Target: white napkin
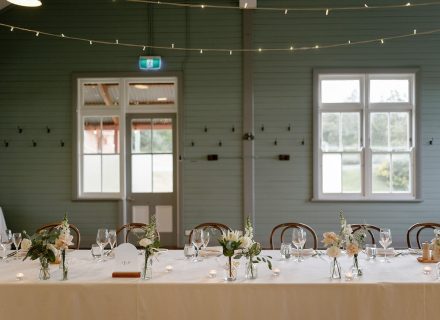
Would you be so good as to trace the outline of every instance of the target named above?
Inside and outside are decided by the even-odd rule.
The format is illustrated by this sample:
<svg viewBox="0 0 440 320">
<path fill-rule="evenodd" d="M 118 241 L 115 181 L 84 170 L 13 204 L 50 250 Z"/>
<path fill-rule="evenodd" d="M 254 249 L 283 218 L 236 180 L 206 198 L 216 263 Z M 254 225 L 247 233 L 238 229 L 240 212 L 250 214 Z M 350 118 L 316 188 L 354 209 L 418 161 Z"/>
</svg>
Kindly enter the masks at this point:
<svg viewBox="0 0 440 320">
<path fill-rule="evenodd" d="M 377 248 L 376 251 L 376 255 L 381 256 L 385 255 L 385 251 L 387 255 L 395 255 L 395 251 L 394 248 L 390 247 L 391 248 L 387 248 L 386 250 L 382 248 Z"/>
<path fill-rule="evenodd" d="M 302 251 L 302 255 L 305 256 L 310 256 L 314 254 L 315 254 L 315 250 L 311 248 L 306 248 L 308 249 L 303 249 Z M 295 248 L 293 248 L 292 253 L 292 255 L 297 256 L 298 254 L 298 250 Z"/>
</svg>

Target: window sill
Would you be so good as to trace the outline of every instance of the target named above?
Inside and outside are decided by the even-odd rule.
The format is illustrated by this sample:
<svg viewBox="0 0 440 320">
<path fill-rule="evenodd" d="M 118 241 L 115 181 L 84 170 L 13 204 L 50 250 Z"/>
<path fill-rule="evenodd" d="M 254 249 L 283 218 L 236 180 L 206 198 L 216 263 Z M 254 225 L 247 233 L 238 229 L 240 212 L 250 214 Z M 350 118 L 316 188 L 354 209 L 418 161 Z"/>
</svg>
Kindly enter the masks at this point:
<svg viewBox="0 0 440 320">
<path fill-rule="evenodd" d="M 310 202 L 321 202 L 325 203 L 325 202 L 329 203 L 336 202 L 341 202 L 360 203 L 422 203 L 424 200 L 420 198 L 412 199 L 341 199 L 322 199 L 312 198 L 311 197 Z"/>
</svg>

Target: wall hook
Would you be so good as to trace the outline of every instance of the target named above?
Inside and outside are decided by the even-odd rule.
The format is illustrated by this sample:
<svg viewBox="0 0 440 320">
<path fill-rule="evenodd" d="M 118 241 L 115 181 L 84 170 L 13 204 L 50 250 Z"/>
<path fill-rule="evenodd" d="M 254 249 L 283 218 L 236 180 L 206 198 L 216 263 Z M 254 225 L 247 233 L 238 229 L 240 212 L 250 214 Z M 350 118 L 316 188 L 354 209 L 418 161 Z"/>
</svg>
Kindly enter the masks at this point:
<svg viewBox="0 0 440 320">
<path fill-rule="evenodd" d="M 17 130 L 19 134 L 22 134 L 23 132 L 23 128 L 22 128 L 19 126 L 17 126 Z"/>
<path fill-rule="evenodd" d="M 204 128 L 204 131 L 205 133 L 208 132 L 208 129 L 206 125 Z"/>
<path fill-rule="evenodd" d="M 60 146 L 63 147 L 65 146 L 65 142 L 62 140 L 60 140 Z"/>
<path fill-rule="evenodd" d="M 302 138 L 301 145 L 305 146 L 303 145 L 305 145 L 305 140 L 306 139 Z"/>
<path fill-rule="evenodd" d="M 265 130 L 264 123 L 261 127 L 261 131 L 264 131 Z"/>
<path fill-rule="evenodd" d="M 8 148 L 9 146 L 9 142 L 6 140 L 4 140 L 4 144 L 5 148 Z"/>
<path fill-rule="evenodd" d="M 222 143 L 221 139 L 218 143 L 218 146 L 221 147 L 222 147 Z"/>
<path fill-rule="evenodd" d="M 191 144 L 191 146 L 194 147 L 195 145 L 194 141 L 192 139 Z"/>
<path fill-rule="evenodd" d="M 50 134 L 51 132 L 51 130 L 49 126 L 46 126 L 46 130 L 47 134 Z"/>
<path fill-rule="evenodd" d="M 37 146 L 37 142 L 34 140 L 32 140 L 32 144 L 34 148 L 35 147 Z"/>
<path fill-rule="evenodd" d="M 434 139 L 435 138 L 431 138 L 429 141 L 429 145 L 433 145 L 434 141 L 433 143 Z"/>
<path fill-rule="evenodd" d="M 291 129 L 291 124 L 289 124 L 287 128 L 287 129 L 290 133 Z"/>
<path fill-rule="evenodd" d="M 232 126 L 232 130 L 231 128 L 232 132 L 235 132 L 235 126 Z"/>
<path fill-rule="evenodd" d="M 277 137 L 274 142 L 274 145 L 277 146 L 278 144 Z"/>
<path fill-rule="evenodd" d="M 250 141 L 254 140 L 255 137 L 252 132 L 247 132 L 249 133 L 245 133 L 243 136 L 243 140 L 247 140 Z"/>
</svg>

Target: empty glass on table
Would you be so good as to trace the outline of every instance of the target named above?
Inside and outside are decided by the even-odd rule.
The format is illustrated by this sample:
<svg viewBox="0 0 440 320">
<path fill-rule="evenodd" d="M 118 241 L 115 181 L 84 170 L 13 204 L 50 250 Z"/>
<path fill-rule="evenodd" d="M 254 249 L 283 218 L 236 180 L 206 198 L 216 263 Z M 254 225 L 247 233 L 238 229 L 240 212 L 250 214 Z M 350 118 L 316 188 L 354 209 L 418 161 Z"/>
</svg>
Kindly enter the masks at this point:
<svg viewBox="0 0 440 320">
<path fill-rule="evenodd" d="M 283 259 L 287 260 L 291 258 L 292 248 L 291 243 L 287 243 L 283 242 L 285 243 L 281 243 L 280 252 L 282 259 Z"/>
<path fill-rule="evenodd" d="M 96 240 L 96 242 L 100 248 L 101 250 L 101 257 L 100 261 L 104 261 L 104 249 L 107 244 L 108 244 L 109 240 L 109 234 L 108 229 L 98 229 Z"/>
<path fill-rule="evenodd" d="M 8 229 L 6 230 L 0 234 L 0 257 L 2 261 L 7 259 L 7 251 L 9 247 L 12 242 L 12 234 L 11 230 Z"/>
<path fill-rule="evenodd" d="M 19 247 L 22 241 L 22 234 L 20 233 L 13 233 L 12 236 L 12 240 L 14 244 L 15 248 L 15 255 L 16 259 L 18 259 L 18 255 Z"/>
<path fill-rule="evenodd" d="M 365 251 L 367 258 L 368 261 L 373 262 L 375 261 L 377 253 L 377 249 L 375 244 L 366 244 L 365 247 Z"/>
<path fill-rule="evenodd" d="M 302 228 L 294 228 L 292 232 L 292 242 L 295 246 L 297 249 L 297 254 L 298 254 L 297 258 L 297 262 L 305 261 L 302 255 L 302 250 L 304 245 L 306 241 L 306 233 L 304 229 Z"/>
<path fill-rule="evenodd" d="M 191 242 L 191 244 L 185 244 L 184 249 L 184 255 L 187 260 L 191 259 L 194 255 L 194 246 Z"/>
<path fill-rule="evenodd" d="M 380 243 L 384 249 L 384 259 L 380 261 L 389 263 L 392 262 L 388 259 L 387 254 L 387 248 L 391 245 L 392 241 L 391 230 L 387 228 L 380 230 Z"/>
<path fill-rule="evenodd" d="M 116 230 L 109 230 L 108 233 L 109 239 L 110 251 L 106 254 L 108 255 L 112 254 L 112 253 L 117 241 L 117 237 Z"/>
<path fill-rule="evenodd" d="M 193 261 L 197 262 L 202 261 L 199 257 L 199 251 L 204 244 L 205 242 L 205 235 L 203 229 L 195 229 L 192 231 L 191 240 L 191 241 L 195 248 L 195 256 Z"/>
</svg>

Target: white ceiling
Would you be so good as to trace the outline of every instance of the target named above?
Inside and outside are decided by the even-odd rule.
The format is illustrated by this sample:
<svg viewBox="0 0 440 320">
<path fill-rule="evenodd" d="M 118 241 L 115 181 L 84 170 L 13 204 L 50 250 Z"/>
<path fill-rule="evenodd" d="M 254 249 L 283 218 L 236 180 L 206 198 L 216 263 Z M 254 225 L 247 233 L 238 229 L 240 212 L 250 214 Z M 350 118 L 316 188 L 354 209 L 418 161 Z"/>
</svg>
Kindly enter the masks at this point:
<svg viewBox="0 0 440 320">
<path fill-rule="evenodd" d="M 5 0 L 0 0 L 0 10 L 1 10 L 8 5 L 10 5 L 8 4 L 10 3 Z"/>
</svg>

